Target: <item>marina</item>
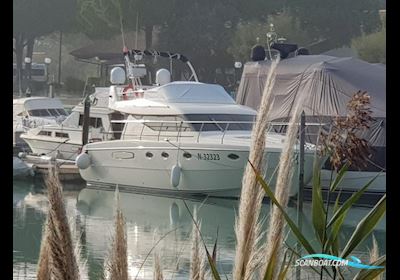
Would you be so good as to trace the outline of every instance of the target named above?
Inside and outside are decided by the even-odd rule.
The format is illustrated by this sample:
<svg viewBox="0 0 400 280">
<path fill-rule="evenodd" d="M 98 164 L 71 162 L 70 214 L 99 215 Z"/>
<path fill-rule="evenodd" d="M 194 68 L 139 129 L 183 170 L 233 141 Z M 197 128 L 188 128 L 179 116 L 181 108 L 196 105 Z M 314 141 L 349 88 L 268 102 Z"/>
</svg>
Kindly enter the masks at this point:
<svg viewBox="0 0 400 280">
<path fill-rule="evenodd" d="M 386 3 L 348 3 L 345 14 L 341 3 L 310 5 L 301 2 L 274 3 L 255 1 L 173 2 L 166 4 L 161 1 L 57 1 L 41 8 L 14 0 L 13 66 L 13 279 L 142 280 L 220 280 L 286 280 L 325 279 L 386 280 Z"/>
</svg>

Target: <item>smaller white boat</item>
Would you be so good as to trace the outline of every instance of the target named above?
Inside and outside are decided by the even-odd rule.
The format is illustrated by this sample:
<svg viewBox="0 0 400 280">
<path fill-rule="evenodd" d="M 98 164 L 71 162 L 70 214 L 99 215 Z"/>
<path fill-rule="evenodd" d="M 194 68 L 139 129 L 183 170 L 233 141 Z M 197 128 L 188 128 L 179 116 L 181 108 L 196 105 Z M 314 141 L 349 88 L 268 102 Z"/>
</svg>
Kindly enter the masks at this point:
<svg viewBox="0 0 400 280">
<path fill-rule="evenodd" d="M 42 155 L 64 159 L 74 160 L 79 153 L 82 146 L 82 132 L 84 109 L 84 104 L 82 102 L 73 108 L 71 113 L 62 123 L 53 123 L 37 127 L 26 132 L 21 137 L 29 146 L 33 154 Z M 113 139 L 120 136 L 114 134 L 111 125 L 111 118 L 121 119 L 121 115 L 108 108 L 109 92 L 109 88 L 103 88 L 99 87 L 90 97 L 91 98 L 90 115 L 89 142 L 94 142 Z M 120 131 L 122 129 L 116 129 Z"/>
<path fill-rule="evenodd" d="M 57 98 L 39 97 L 29 97 L 27 98 L 19 98 L 13 100 L 13 146 L 24 146 L 27 144 L 21 139 L 20 135 L 28 131 L 29 129 L 48 124 L 54 124 L 62 122 L 68 115 L 61 101 Z"/>
</svg>

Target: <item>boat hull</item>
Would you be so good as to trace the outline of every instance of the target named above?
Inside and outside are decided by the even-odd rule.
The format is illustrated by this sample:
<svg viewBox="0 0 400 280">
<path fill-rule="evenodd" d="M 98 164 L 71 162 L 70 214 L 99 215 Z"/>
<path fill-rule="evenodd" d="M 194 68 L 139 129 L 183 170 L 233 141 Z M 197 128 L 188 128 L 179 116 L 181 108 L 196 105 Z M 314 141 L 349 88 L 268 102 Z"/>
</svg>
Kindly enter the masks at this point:
<svg viewBox="0 0 400 280">
<path fill-rule="evenodd" d="M 47 139 L 42 140 L 37 138 L 29 138 L 29 136 L 23 135 L 21 136 L 29 146 L 33 154 L 40 155 L 44 155 L 48 156 L 53 157 L 57 156 L 57 158 L 64 159 L 74 160 L 79 153 L 81 148 L 80 144 L 64 142 L 62 141 L 50 141 Z"/>
<path fill-rule="evenodd" d="M 132 187 L 142 192 L 172 194 L 182 193 L 193 194 L 203 194 L 212 196 L 235 197 L 239 196 L 242 184 L 242 178 L 249 154 L 248 146 L 216 145 L 212 147 L 199 144 L 193 145 L 186 144 L 178 148 L 173 146 L 169 143 L 156 142 L 128 143 L 121 141 L 113 141 L 112 145 L 106 142 L 93 144 L 86 146 L 85 151 L 90 157 L 90 166 L 85 169 L 80 169 L 81 177 L 92 185 L 122 186 L 126 188 Z M 275 185 L 280 154 L 278 149 L 267 149 L 264 157 L 266 168 L 264 172 L 265 177 L 272 187 Z M 305 183 L 310 182 L 312 175 L 313 153 L 307 152 L 305 159 Z M 290 195 L 296 195 L 298 187 L 297 161 L 290 189 Z M 178 176 L 177 184 L 172 183 L 174 176 Z M 174 175 L 176 166 L 179 166 L 178 175 Z"/>
<path fill-rule="evenodd" d="M 382 193 L 386 193 L 386 172 L 379 172 L 357 171 L 347 171 L 339 184 L 338 189 L 354 192 L 358 191 L 373 179 L 375 179 L 368 188 L 367 191 L 369 192 Z M 330 181 L 331 175 L 331 170 L 321 169 L 321 184 L 323 188 L 329 188 Z"/>
</svg>

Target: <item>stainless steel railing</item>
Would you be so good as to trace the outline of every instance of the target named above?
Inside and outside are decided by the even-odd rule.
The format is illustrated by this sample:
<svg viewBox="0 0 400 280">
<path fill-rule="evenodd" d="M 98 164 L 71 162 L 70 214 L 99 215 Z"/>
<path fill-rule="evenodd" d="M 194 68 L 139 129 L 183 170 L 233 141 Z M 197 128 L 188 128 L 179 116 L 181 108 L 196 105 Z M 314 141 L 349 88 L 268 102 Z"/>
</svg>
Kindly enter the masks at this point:
<svg viewBox="0 0 400 280">
<path fill-rule="evenodd" d="M 198 121 L 170 120 L 166 121 L 156 120 L 114 120 L 110 123 L 122 123 L 126 124 L 131 123 L 141 125 L 139 134 L 133 134 L 128 132 L 126 127 L 121 131 L 110 131 L 106 133 L 121 133 L 121 138 L 132 137 L 141 140 L 147 137 L 151 137 L 160 141 L 162 136 L 167 137 L 175 138 L 178 143 L 181 139 L 190 137 L 195 138 L 196 143 L 200 143 L 200 137 L 207 132 L 220 132 L 220 142 L 222 145 L 228 132 L 237 131 L 248 132 L 250 137 L 251 129 L 229 129 L 235 124 L 253 125 L 256 122 L 250 121 Z M 267 133 L 286 134 L 282 133 L 274 132 L 273 127 L 276 126 L 287 126 L 289 122 L 270 122 L 268 126 Z M 216 125 L 215 126 L 220 129 L 210 130 L 204 130 L 206 124 Z M 327 123 L 306 123 L 306 126 L 323 126 Z M 197 129 L 192 125 L 199 125 L 201 126 Z M 168 131 L 169 126 L 174 129 Z M 149 133 L 149 129 L 155 132 L 153 133 Z M 152 126 L 152 124 L 158 124 L 158 126 Z M 319 133 L 315 133 L 316 136 Z"/>
</svg>

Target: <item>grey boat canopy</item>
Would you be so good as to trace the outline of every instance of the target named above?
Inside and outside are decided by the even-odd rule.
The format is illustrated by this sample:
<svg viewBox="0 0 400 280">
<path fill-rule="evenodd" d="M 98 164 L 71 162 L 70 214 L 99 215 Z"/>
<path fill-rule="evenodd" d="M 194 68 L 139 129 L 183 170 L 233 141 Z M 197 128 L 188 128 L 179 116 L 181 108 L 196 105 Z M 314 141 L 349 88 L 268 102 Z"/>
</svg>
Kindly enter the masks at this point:
<svg viewBox="0 0 400 280">
<path fill-rule="evenodd" d="M 381 64 L 371 64 L 356 58 L 346 57 L 336 57 L 324 55 L 299 55 L 294 57 L 281 60 L 276 68 L 276 78 L 273 90 L 274 100 L 270 115 L 270 121 L 287 121 L 295 110 L 296 105 L 300 102 L 306 115 L 307 122 L 314 121 L 321 121 L 326 122 L 337 116 L 347 116 L 347 104 L 353 94 L 360 90 L 367 91 L 371 98 L 371 107 L 375 121 L 368 130 L 361 133 L 376 150 L 380 165 L 385 165 L 385 157 L 386 133 L 386 66 Z M 237 103 L 249 106 L 257 110 L 261 99 L 267 75 L 271 66 L 271 60 L 263 60 L 265 61 L 247 62 L 244 67 L 236 98 Z"/>
<path fill-rule="evenodd" d="M 345 116 L 347 111 L 346 107 L 351 96 L 359 90 L 367 91 L 371 98 L 371 105 L 374 117 L 386 118 L 386 66 L 368 63 L 358 59 L 349 57 L 341 58 L 323 55 L 307 55 L 305 56 L 298 56 L 280 61 L 277 67 L 275 85 L 273 89 L 274 103 L 271 116 L 271 120 L 290 117 L 294 109 L 296 102 L 302 101 L 305 113 L 309 116 Z M 236 99 L 238 103 L 257 109 L 260 102 L 265 81 L 271 65 L 271 60 L 254 62 L 247 62 L 244 67 Z"/>
</svg>

